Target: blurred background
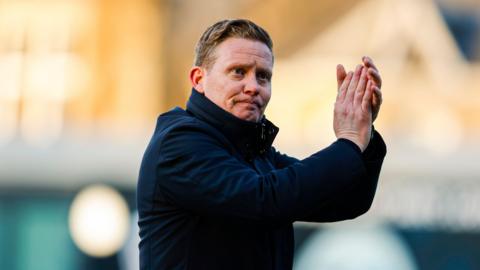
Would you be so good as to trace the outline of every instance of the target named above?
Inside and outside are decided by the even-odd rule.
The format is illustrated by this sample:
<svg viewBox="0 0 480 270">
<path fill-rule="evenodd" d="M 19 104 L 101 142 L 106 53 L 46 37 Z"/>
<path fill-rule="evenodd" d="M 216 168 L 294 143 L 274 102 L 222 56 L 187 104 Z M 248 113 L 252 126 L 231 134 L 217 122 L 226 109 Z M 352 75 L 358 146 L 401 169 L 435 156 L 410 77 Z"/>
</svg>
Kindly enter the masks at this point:
<svg viewBox="0 0 480 270">
<path fill-rule="evenodd" d="M 375 125 L 387 141 L 388 151 L 374 204 L 368 213 L 357 220 L 332 224 L 295 223 L 296 247 L 295 270 L 373 270 L 377 269 L 410 270 L 424 269 L 447 270 L 480 269 L 480 26 L 480 2 L 476 0 L 322 0 L 232 0 L 228 1 L 208 0 L 0 0 L 0 269 L 111 269 L 138 270 L 138 242 L 135 206 L 136 179 L 143 152 L 150 138 L 158 115 L 174 106 L 183 106 L 190 92 L 187 76 L 193 60 L 193 47 L 204 29 L 219 19 L 237 17 L 250 18 L 268 30 L 274 41 L 275 62 L 272 99 L 266 114 L 281 130 L 274 145 L 282 151 L 301 158 L 333 142 L 332 115 L 336 88 L 335 67 L 339 62 L 352 70 L 365 54 L 374 59 L 383 77 L 384 104 Z"/>
</svg>

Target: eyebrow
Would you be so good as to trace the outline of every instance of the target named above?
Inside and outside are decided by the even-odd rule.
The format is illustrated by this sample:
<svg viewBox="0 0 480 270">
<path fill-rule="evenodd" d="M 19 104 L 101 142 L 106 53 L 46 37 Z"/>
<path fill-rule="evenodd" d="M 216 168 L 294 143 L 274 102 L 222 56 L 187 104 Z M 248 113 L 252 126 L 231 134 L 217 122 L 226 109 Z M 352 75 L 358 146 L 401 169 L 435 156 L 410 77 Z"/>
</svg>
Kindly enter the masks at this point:
<svg viewBox="0 0 480 270">
<path fill-rule="evenodd" d="M 230 71 L 231 70 L 234 68 L 239 68 L 237 67 L 246 68 L 250 68 L 254 66 L 255 64 L 255 62 L 250 62 L 252 63 L 232 63 L 227 65 L 226 69 Z M 263 72 L 269 75 L 270 76 L 272 76 L 272 72 L 270 69 L 261 67 L 259 67 L 258 66 L 257 71 Z"/>
<path fill-rule="evenodd" d="M 227 65 L 227 69 L 230 70 L 233 68 L 241 67 L 244 68 L 250 68 L 256 64 L 253 62 L 248 63 L 244 63 L 232 62 Z"/>
</svg>

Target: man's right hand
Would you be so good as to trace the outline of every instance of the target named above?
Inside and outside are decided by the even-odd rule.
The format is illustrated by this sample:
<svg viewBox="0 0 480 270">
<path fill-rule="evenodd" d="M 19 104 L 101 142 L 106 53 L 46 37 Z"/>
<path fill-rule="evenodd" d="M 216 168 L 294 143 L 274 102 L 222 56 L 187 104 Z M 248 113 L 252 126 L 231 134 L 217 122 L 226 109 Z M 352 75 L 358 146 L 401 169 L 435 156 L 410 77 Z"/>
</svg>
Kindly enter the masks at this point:
<svg viewBox="0 0 480 270">
<path fill-rule="evenodd" d="M 360 148 L 362 152 L 366 149 L 370 140 L 372 125 L 372 91 L 371 82 L 367 77 L 367 68 L 361 65 L 357 65 L 355 72 L 348 72 L 345 77 L 345 71 L 342 65 L 337 65 L 337 78 L 339 82 L 344 78 L 339 87 L 334 109 L 334 119 L 333 123 L 335 135 L 338 139 L 342 138 L 347 139 L 355 143 Z"/>
</svg>

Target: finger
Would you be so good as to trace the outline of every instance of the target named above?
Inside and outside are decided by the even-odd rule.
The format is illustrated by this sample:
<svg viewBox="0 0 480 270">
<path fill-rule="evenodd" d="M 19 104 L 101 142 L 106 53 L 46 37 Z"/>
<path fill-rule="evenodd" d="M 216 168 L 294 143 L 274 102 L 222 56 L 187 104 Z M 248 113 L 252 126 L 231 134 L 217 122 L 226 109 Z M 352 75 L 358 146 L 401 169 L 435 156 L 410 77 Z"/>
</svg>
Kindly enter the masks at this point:
<svg viewBox="0 0 480 270">
<path fill-rule="evenodd" d="M 366 87 L 365 94 L 363 95 L 362 104 L 361 103 L 362 110 L 366 112 L 371 110 L 372 102 L 372 93 L 373 91 L 372 86 L 373 82 L 369 80 Z"/>
<path fill-rule="evenodd" d="M 353 76 L 353 72 L 349 71 L 342 83 L 338 92 L 337 99 L 338 102 L 343 102 L 346 96 L 347 90 L 351 80 Z"/>
<path fill-rule="evenodd" d="M 382 84 L 382 80 L 380 75 L 378 71 L 372 68 L 368 68 L 368 71 L 369 79 L 373 80 L 378 87 L 379 88 L 381 88 Z"/>
<path fill-rule="evenodd" d="M 380 89 L 378 87 L 374 86 L 372 88 L 373 93 L 372 102 L 372 122 L 375 121 L 379 113 L 382 102 L 382 93 Z"/>
<path fill-rule="evenodd" d="M 339 90 L 343 82 L 347 75 L 347 74 L 343 66 L 344 65 L 338 64 L 336 68 L 337 80 L 337 90 Z"/>
<path fill-rule="evenodd" d="M 375 107 L 381 105 L 382 101 L 383 101 L 382 97 L 382 93 L 381 91 L 378 87 L 374 86 L 373 87 L 373 99 L 372 103 Z"/>
<path fill-rule="evenodd" d="M 373 93 L 372 100 L 372 111 L 375 118 L 380 109 L 380 107 L 382 103 L 382 94 L 379 88 L 375 86 L 373 86 L 372 89 Z"/>
<path fill-rule="evenodd" d="M 367 68 L 372 68 L 378 71 L 378 70 L 376 66 L 373 62 L 374 61 L 370 58 L 371 57 L 366 56 L 362 57 L 362 61 Z"/>
<path fill-rule="evenodd" d="M 361 76 L 360 77 L 359 82 L 355 91 L 354 98 L 354 102 L 353 100 L 354 106 L 358 106 L 356 105 L 359 104 L 361 105 L 362 99 L 364 95 L 366 88 L 367 80 L 368 82 L 367 75 L 367 70 L 366 68 L 362 68 Z"/>
<path fill-rule="evenodd" d="M 354 94 L 362 71 L 363 67 L 362 65 L 357 65 L 355 72 L 349 85 L 348 88 L 345 100 L 345 102 L 351 103 L 353 99 Z"/>
</svg>

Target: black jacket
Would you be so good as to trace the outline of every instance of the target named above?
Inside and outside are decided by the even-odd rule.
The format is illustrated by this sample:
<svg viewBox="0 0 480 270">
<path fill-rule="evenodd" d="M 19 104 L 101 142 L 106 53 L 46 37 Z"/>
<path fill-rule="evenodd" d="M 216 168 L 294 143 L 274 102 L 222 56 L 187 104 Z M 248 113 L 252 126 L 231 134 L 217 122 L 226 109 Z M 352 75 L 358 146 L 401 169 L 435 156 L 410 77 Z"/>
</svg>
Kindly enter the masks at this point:
<svg viewBox="0 0 480 270">
<path fill-rule="evenodd" d="M 151 141 L 146 150 L 141 166 L 137 190 L 140 234 L 140 269 L 206 269 L 210 270 L 221 269 L 292 269 L 294 245 L 292 222 L 297 221 L 329 222 L 355 218 L 368 210 L 374 197 L 381 165 L 386 152 L 385 144 L 379 134 L 375 133 L 366 151 L 362 154 L 354 143 L 343 139 L 301 161 L 279 153 L 271 145 L 279 129 L 264 118 L 260 124 L 241 120 L 220 108 L 193 89 L 186 111 L 178 107 L 160 116 Z"/>
</svg>

